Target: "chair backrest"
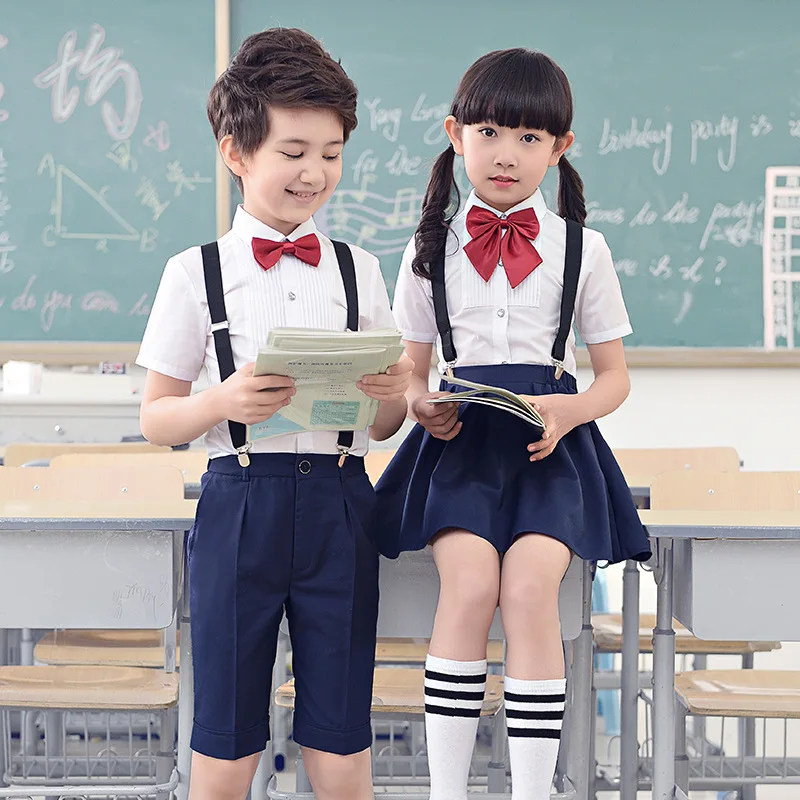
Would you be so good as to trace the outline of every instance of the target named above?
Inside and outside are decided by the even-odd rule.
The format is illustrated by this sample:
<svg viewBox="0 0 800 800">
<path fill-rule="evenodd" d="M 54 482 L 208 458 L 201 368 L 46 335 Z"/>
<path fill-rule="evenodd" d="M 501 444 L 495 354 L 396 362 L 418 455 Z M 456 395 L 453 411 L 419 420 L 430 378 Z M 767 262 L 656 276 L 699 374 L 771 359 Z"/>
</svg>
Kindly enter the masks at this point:
<svg viewBox="0 0 800 800">
<path fill-rule="evenodd" d="M 650 504 L 652 509 L 667 510 L 789 511 L 800 510 L 800 472 L 721 472 L 706 470 L 690 470 L 665 473 L 656 477 L 651 485 L 651 495 Z"/>
<path fill-rule="evenodd" d="M 9 467 L 22 466 L 30 462 L 51 459 L 66 453 L 141 453 L 172 452 L 171 448 L 152 445 L 146 442 L 77 443 L 62 442 L 56 443 L 18 442 L 7 445 L 4 457 L 4 465 Z"/>
<path fill-rule="evenodd" d="M 690 448 L 617 449 L 613 451 L 629 485 L 649 485 L 656 476 L 665 472 L 702 469 L 720 472 L 729 471 L 739 471 L 740 461 L 737 451 L 731 447 L 700 447 Z"/>
<path fill-rule="evenodd" d="M 145 501 L 182 500 L 184 496 L 184 481 L 180 470 L 174 466 L 161 465 L 146 467 L 112 466 L 77 467 L 70 469 L 7 467 L 0 468 L 0 502 L 26 503 L 75 502 L 97 502 L 102 505 L 116 500 L 121 503 L 140 504 Z"/>
<path fill-rule="evenodd" d="M 50 463 L 51 468 L 105 467 L 111 469 L 118 467 L 127 467 L 143 469 L 161 466 L 170 466 L 178 468 L 183 476 L 185 483 L 199 483 L 202 475 L 206 470 L 208 459 L 205 449 L 183 451 L 124 453 L 69 453 L 53 458 Z"/>
</svg>

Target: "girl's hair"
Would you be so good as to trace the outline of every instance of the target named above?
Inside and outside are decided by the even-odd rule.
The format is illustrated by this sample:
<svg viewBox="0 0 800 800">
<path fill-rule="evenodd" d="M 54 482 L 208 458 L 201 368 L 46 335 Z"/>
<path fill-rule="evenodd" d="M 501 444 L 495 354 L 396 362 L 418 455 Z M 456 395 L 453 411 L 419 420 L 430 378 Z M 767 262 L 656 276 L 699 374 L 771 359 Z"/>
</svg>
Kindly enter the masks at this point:
<svg viewBox="0 0 800 800">
<path fill-rule="evenodd" d="M 571 90 L 565 73 L 555 62 L 543 53 L 522 48 L 516 48 L 491 52 L 481 57 L 469 68 L 460 81 L 450 112 L 460 125 L 467 125 L 488 122 L 503 127 L 545 130 L 558 139 L 567 134 L 572 126 L 573 106 Z M 421 277 L 430 278 L 430 265 L 444 249 L 450 224 L 460 205 L 460 194 L 454 178 L 455 151 L 451 145 L 436 159 L 423 201 L 421 217 L 415 234 L 416 254 L 412 264 L 413 272 Z M 574 167 L 562 156 L 559 162 L 559 215 L 583 224 L 586 217 L 583 183 Z"/>
</svg>

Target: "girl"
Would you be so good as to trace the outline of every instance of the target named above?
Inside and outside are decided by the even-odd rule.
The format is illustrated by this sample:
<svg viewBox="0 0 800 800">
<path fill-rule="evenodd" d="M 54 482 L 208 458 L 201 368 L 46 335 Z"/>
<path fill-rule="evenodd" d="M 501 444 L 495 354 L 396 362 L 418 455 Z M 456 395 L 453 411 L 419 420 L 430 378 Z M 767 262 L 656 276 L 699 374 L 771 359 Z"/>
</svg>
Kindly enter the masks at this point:
<svg viewBox="0 0 800 800">
<path fill-rule="evenodd" d="M 416 234 L 404 253 L 395 295 L 394 314 L 416 367 L 408 394 L 409 416 L 418 423 L 381 479 L 378 491 L 388 513 L 381 550 L 390 557 L 431 544 L 442 586 L 426 666 L 426 722 L 432 800 L 463 800 L 485 685 L 487 633 L 499 602 L 506 639 L 505 702 L 514 800 L 546 800 L 553 779 L 565 701 L 564 663 L 558 612 L 558 589 L 573 553 L 586 560 L 649 559 L 651 552 L 623 476 L 594 421 L 616 409 L 630 392 L 621 338 L 632 331 L 608 247 L 601 233 L 581 228 L 586 216 L 581 178 L 563 155 L 573 142 L 571 89 L 563 71 L 547 56 L 523 48 L 492 52 L 473 63 L 462 79 L 444 125 L 451 144 L 434 165 Z M 547 424 L 538 442 L 527 424 L 508 413 L 480 406 L 427 403 L 452 388 L 444 379 L 439 393 L 428 392 L 428 364 L 436 341 L 441 369 L 453 366 L 456 377 L 503 387 L 528 397 Z M 577 393 L 573 316 L 590 355 L 595 380 L 585 392 Z M 547 209 L 539 186 L 549 167 L 559 169 L 559 215 Z M 461 155 L 473 189 L 462 210 L 453 172 L 455 155 Z"/>
</svg>

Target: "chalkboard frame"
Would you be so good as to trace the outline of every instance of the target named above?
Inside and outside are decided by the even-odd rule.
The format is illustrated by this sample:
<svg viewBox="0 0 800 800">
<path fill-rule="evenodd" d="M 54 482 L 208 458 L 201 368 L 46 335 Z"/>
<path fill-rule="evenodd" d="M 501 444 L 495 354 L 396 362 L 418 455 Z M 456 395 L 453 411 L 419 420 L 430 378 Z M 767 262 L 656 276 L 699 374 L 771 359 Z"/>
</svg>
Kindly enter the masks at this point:
<svg viewBox="0 0 800 800">
<path fill-rule="evenodd" d="M 626 347 L 627 363 L 632 367 L 690 368 L 800 368 L 800 349 L 769 350 L 762 348 L 651 347 Z M 30 360 L 52 365 L 95 365 L 103 361 L 132 363 L 138 351 L 138 343 L 125 342 L 43 341 L 24 341 L 8 342 L 0 341 L 0 363 L 10 359 Z M 228 65 L 231 54 L 230 19 L 230 0 L 215 0 L 215 74 L 219 75 Z M 221 157 L 217 154 L 216 165 L 215 198 L 217 235 L 222 236 L 229 229 L 231 194 L 231 181 Z M 578 352 L 578 366 L 590 366 L 587 349 L 581 347 Z"/>
</svg>

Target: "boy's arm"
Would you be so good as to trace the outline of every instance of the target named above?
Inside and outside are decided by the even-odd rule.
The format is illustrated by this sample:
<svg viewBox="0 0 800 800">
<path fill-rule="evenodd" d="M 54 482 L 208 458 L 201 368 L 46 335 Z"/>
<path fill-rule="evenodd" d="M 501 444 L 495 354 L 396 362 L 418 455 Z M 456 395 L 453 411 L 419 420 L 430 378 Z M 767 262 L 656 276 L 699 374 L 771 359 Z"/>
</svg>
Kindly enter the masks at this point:
<svg viewBox="0 0 800 800">
<path fill-rule="evenodd" d="M 295 393 L 292 380 L 283 376 L 252 377 L 254 364 L 250 363 L 241 368 L 222 383 L 195 394 L 191 394 L 191 382 L 177 379 L 148 369 L 140 411 L 140 428 L 146 439 L 155 445 L 176 445 L 194 441 L 215 426 L 228 419 L 249 424 L 263 421 L 287 404 Z"/>
</svg>

